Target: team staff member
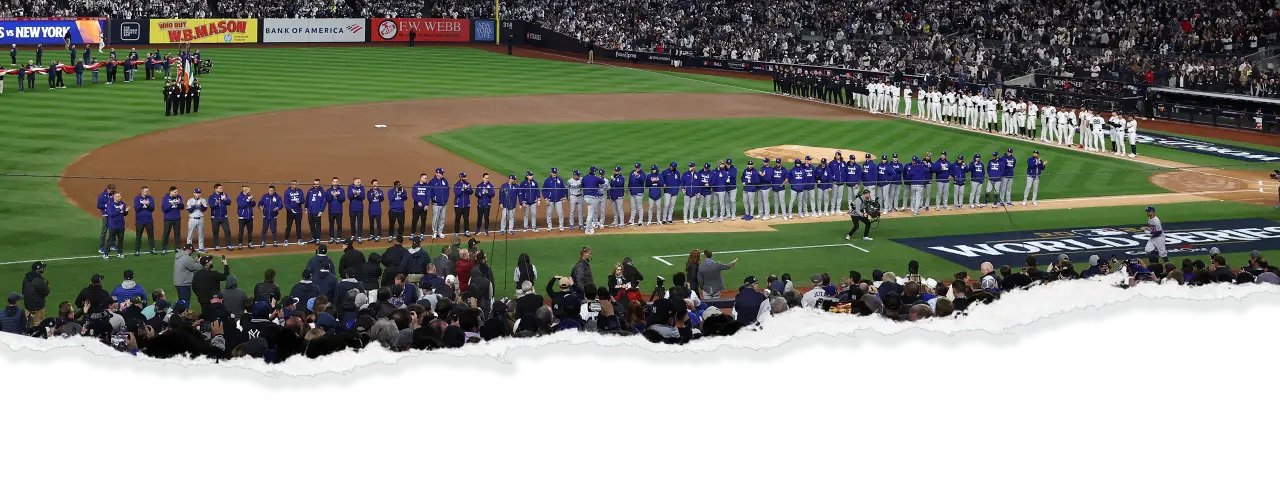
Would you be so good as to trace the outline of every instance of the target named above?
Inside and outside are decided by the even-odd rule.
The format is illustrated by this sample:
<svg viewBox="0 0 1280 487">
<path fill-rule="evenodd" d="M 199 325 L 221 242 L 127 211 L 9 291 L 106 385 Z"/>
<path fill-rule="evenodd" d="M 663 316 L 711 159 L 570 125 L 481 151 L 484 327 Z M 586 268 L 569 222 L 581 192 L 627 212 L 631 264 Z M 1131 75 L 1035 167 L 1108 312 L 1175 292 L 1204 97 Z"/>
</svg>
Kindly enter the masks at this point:
<svg viewBox="0 0 1280 487">
<path fill-rule="evenodd" d="M 1034 155 L 1027 160 L 1027 171 L 1026 169 L 1027 182 L 1024 188 L 1024 197 L 1022 205 L 1026 207 L 1028 194 L 1030 194 L 1032 205 L 1038 206 L 1037 202 L 1039 181 L 1045 167 L 1045 162 L 1039 156 L 1038 149 L 1032 153 Z"/>
<path fill-rule="evenodd" d="M 682 175 L 678 169 L 678 164 L 673 160 L 669 165 L 667 170 L 663 172 L 663 182 L 664 186 L 663 195 L 663 202 L 664 210 L 660 216 L 660 221 L 669 224 L 674 223 L 674 213 L 675 205 L 680 193 L 680 186 L 682 179 Z"/>
<path fill-rule="evenodd" d="M 108 224 L 108 240 L 112 248 L 117 249 L 117 258 L 123 258 L 123 248 L 125 225 L 125 219 L 130 212 L 130 207 L 122 201 L 122 193 L 116 192 L 111 195 L 112 200 L 107 204 L 106 208 Z M 107 259 L 109 254 L 103 252 L 103 258 Z"/>
<path fill-rule="evenodd" d="M 537 232 L 536 217 L 536 197 L 539 193 L 547 202 L 546 221 L 548 231 L 553 230 L 553 213 L 557 218 L 559 230 L 565 232 L 565 216 L 563 202 L 568 196 L 568 189 L 564 182 L 558 175 L 558 169 L 553 167 L 550 171 L 550 175 L 543 182 L 540 194 L 536 182 L 527 175 L 527 179 L 521 186 L 526 192 L 526 196 L 533 195 L 532 206 L 526 209 L 526 213 L 524 227 L 526 231 L 530 228 L 530 222 L 534 232 Z M 532 223 L 528 218 L 532 214 Z"/>
<path fill-rule="evenodd" d="M 788 213 L 786 212 L 787 200 L 784 186 L 786 182 L 789 171 L 782 166 L 782 162 L 780 158 L 775 158 L 774 162 L 772 178 L 770 182 L 771 186 L 771 191 L 775 196 L 775 202 L 776 204 L 774 214 L 771 218 L 788 218 Z"/>
<path fill-rule="evenodd" d="M 242 186 L 242 190 L 236 199 L 238 221 L 237 244 L 236 250 L 243 249 L 244 238 L 247 232 L 248 236 L 249 249 L 253 249 L 252 240 L 254 212 L 257 202 L 253 197 L 249 186 Z"/>
<path fill-rule="evenodd" d="M 481 182 L 477 184 L 475 193 L 477 204 L 477 218 L 476 235 L 482 231 L 485 236 L 489 236 L 490 219 L 490 215 L 493 198 L 495 197 L 495 188 L 491 182 L 489 173 L 483 173 Z"/>
<path fill-rule="evenodd" d="M 426 236 L 427 215 L 427 211 L 430 201 L 430 186 L 428 182 L 428 174 L 422 173 L 418 182 L 412 186 L 412 191 L 411 198 L 413 202 L 410 235 L 419 238 Z"/>
<path fill-rule="evenodd" d="M 395 237 L 404 237 L 405 205 L 410 199 L 409 194 L 398 179 L 393 182 L 393 187 L 387 194 L 387 198 L 389 205 L 389 221 L 388 236 L 389 240 Z"/>
<path fill-rule="evenodd" d="M 582 206 L 583 190 L 582 176 L 580 170 L 573 170 L 571 179 L 565 183 L 568 194 L 568 200 L 569 230 L 575 230 L 583 226 L 582 222 L 584 215 L 584 209 Z"/>
<path fill-rule="evenodd" d="M 865 225 L 863 232 L 863 239 L 869 241 L 873 239 L 869 235 L 871 224 L 869 219 L 868 210 L 871 200 L 870 190 L 863 189 L 860 197 L 854 198 L 853 207 L 850 211 L 850 216 L 853 222 L 853 226 L 846 235 L 846 240 L 850 240 L 861 224 Z"/>
<path fill-rule="evenodd" d="M 347 189 L 347 196 L 349 203 L 348 207 L 350 224 L 352 238 L 358 243 L 363 243 L 364 217 L 364 202 L 366 198 L 366 193 L 361 178 L 353 178 L 352 183 Z"/>
<path fill-rule="evenodd" d="M 379 182 L 376 178 L 371 181 L 371 188 L 367 190 L 366 195 L 368 205 L 369 227 L 370 231 L 369 238 L 372 241 L 380 241 L 383 228 L 382 224 L 383 204 L 386 198 L 386 194 L 379 186 Z"/>
<path fill-rule="evenodd" d="M 101 220 L 100 243 L 99 253 L 105 254 L 110 250 L 107 243 L 107 237 L 109 232 L 108 219 L 108 206 L 112 201 L 113 196 L 117 190 L 115 184 L 108 184 L 102 193 L 98 196 L 96 206 L 100 210 Z"/>
<path fill-rule="evenodd" d="M 154 242 L 154 228 L 153 219 L 156 208 L 155 200 L 150 194 L 148 186 L 143 186 L 140 191 L 139 195 L 135 197 L 133 207 L 135 211 L 135 256 L 140 255 L 142 236 L 144 230 L 147 235 L 151 255 L 156 253 Z"/>
<path fill-rule="evenodd" d="M 990 160 L 986 162 L 987 172 L 987 180 L 986 193 L 992 193 L 993 189 L 995 194 L 990 203 L 997 207 L 1003 205 L 1002 201 L 1001 182 L 1004 171 L 1004 163 L 997 152 L 993 152 Z M 984 193 L 983 200 L 984 205 L 988 203 L 988 195 Z"/>
<path fill-rule="evenodd" d="M 207 211 L 211 213 L 210 202 L 203 198 L 199 188 L 193 189 L 193 197 L 187 200 L 185 208 L 188 213 L 188 230 L 186 240 L 186 247 L 192 247 L 192 238 L 194 233 L 198 242 L 198 249 L 203 252 L 204 251 L 203 238 L 204 218 Z M 215 240 L 218 223 L 215 219 L 214 224 Z M 223 211 L 222 224 L 225 225 L 225 208 Z M 220 189 L 220 185 L 216 185 L 215 190 Z M 180 249 L 175 249 L 175 253 L 180 253 Z M 215 198 L 219 195 L 215 193 Z M 229 227 L 228 229 L 228 239 L 229 237 Z"/>
<path fill-rule="evenodd" d="M 168 244 L 172 233 L 175 251 L 180 249 L 179 239 L 181 232 L 180 224 L 181 212 L 184 207 L 182 198 L 178 193 L 178 188 L 175 186 L 171 186 L 167 194 L 160 200 L 160 209 L 162 213 L 163 225 L 161 247 L 161 255 L 167 254 Z"/>
<path fill-rule="evenodd" d="M 310 243 L 319 245 L 322 232 L 322 217 L 327 205 L 327 193 L 321 185 L 321 182 L 319 178 L 313 180 L 313 186 L 307 191 L 306 198 L 306 209 L 309 229 L 312 237 Z"/>
<path fill-rule="evenodd" d="M 731 158 L 727 158 L 726 162 L 728 174 L 727 187 L 727 191 L 729 199 L 728 204 L 728 213 L 727 218 L 731 220 L 736 218 L 738 173 Z"/>
<path fill-rule="evenodd" d="M 459 172 L 459 180 L 453 185 L 453 202 L 455 218 L 454 227 L 455 233 L 462 232 L 465 236 L 470 237 L 470 215 L 471 197 L 474 191 L 468 180 L 465 172 Z"/>
<path fill-rule="evenodd" d="M 263 216 L 263 220 L 261 240 L 261 246 L 266 248 L 266 237 L 269 229 L 272 237 L 272 247 L 278 247 L 277 222 L 278 215 L 284 206 L 284 201 L 277 192 L 274 185 L 269 185 L 267 191 L 258 202 L 258 205 L 261 209 Z M 252 239 L 250 234 L 250 244 Z"/>
<path fill-rule="evenodd" d="M 973 157 L 967 168 L 971 179 L 971 190 L 969 198 L 969 208 L 985 206 L 986 198 L 983 189 L 985 173 L 985 164 L 981 160 L 980 153 L 974 153 Z M 983 192 L 983 198 L 981 204 L 979 201 L 978 194 Z"/>
<path fill-rule="evenodd" d="M 758 191 L 760 200 L 759 217 L 764 220 L 771 219 L 771 196 L 773 195 L 772 182 L 774 175 L 774 170 L 769 164 L 769 160 L 766 158 L 762 160 L 759 173 L 760 173 Z"/>
<path fill-rule="evenodd" d="M 633 169 L 628 175 L 627 192 L 630 198 L 631 206 L 631 213 L 627 223 L 633 226 L 640 226 L 644 221 L 645 208 L 644 199 L 647 177 L 642 170 L 642 163 L 636 162 Z"/>
<path fill-rule="evenodd" d="M 219 242 L 218 238 L 220 229 L 225 232 L 226 237 L 227 249 L 231 251 L 231 232 L 229 224 L 229 217 L 230 211 L 233 201 L 231 197 L 225 192 L 225 188 L 220 184 L 215 184 L 214 189 L 214 194 L 209 202 L 213 231 L 213 242 L 216 250 L 219 250 Z M 187 243 L 190 244 L 190 235 Z M 203 244 L 199 247 L 203 250 Z"/>
<path fill-rule="evenodd" d="M 964 159 L 964 155 L 962 154 L 957 157 L 956 162 L 950 166 L 951 180 L 953 184 L 954 198 L 954 208 L 958 210 L 963 208 L 964 204 L 965 188 L 965 181 L 968 170 Z"/>
<path fill-rule="evenodd" d="M 451 185 L 444 176 L 444 171 L 442 167 L 435 170 L 435 177 L 428 183 L 431 187 L 430 195 L 431 195 L 430 201 L 432 212 L 432 238 L 445 238 L 444 231 L 446 210 L 445 206 L 450 198 Z"/>
<path fill-rule="evenodd" d="M 697 187 L 698 176 L 695 171 L 696 164 L 690 161 L 687 172 L 682 173 L 681 186 L 684 192 L 684 199 L 683 214 L 685 224 L 695 223 L 696 211 L 700 198 L 700 191 Z"/>
<path fill-rule="evenodd" d="M 514 234 L 515 230 L 514 226 L 516 209 L 521 203 L 521 192 L 515 174 L 510 174 L 507 183 L 500 187 L 498 196 L 499 204 L 501 208 L 499 227 L 499 235 L 503 235 Z"/>
<path fill-rule="evenodd" d="M 343 204 L 346 198 L 344 189 L 341 186 L 337 177 L 331 178 L 331 185 L 326 191 L 325 200 L 328 206 L 329 239 L 329 243 L 337 243 L 342 234 L 342 226 Z"/>
<path fill-rule="evenodd" d="M 622 174 L 620 166 L 616 166 L 613 177 L 609 180 L 608 199 L 612 204 L 614 211 L 613 228 L 622 228 L 625 216 L 623 200 L 624 195 L 626 191 L 626 179 Z M 605 212 L 602 211 L 601 218 L 602 224 L 605 219 Z"/>
<path fill-rule="evenodd" d="M 296 227 L 297 241 L 297 245 L 303 245 L 303 240 L 302 217 L 306 196 L 299 187 L 297 180 L 292 180 L 289 188 L 286 189 L 283 194 L 283 201 L 286 220 L 286 229 L 284 237 L 284 244 L 286 247 L 290 245 L 291 230 Z"/>
<path fill-rule="evenodd" d="M 911 164 L 906 169 L 907 173 L 906 178 L 907 183 L 910 187 L 911 197 L 910 207 L 914 216 L 918 216 L 927 196 L 926 190 L 926 186 L 930 176 L 930 167 L 925 164 L 920 158 L 913 156 Z"/>
<path fill-rule="evenodd" d="M 744 217 L 749 216 L 754 219 L 759 217 L 756 207 L 760 181 L 761 176 L 759 171 L 754 166 L 754 162 L 748 159 L 746 168 L 741 173 L 744 208 Z"/>
<path fill-rule="evenodd" d="M 665 193 L 664 188 L 665 177 L 659 173 L 659 169 L 657 165 L 652 165 L 650 174 L 646 177 L 645 186 L 648 190 L 647 219 L 641 218 L 645 225 L 662 225 L 662 214 L 665 209 L 662 200 Z"/>
<path fill-rule="evenodd" d="M 522 217 L 523 223 L 522 231 L 532 231 L 537 233 L 537 205 L 542 196 L 539 190 L 538 184 L 534 179 L 534 173 L 531 171 L 526 171 L 525 180 L 519 184 L 518 201 L 518 205 L 523 211 Z M 561 225 L 560 230 L 564 232 L 563 220 L 561 220 Z M 551 173 L 555 174 L 555 169 L 553 168 Z M 548 212 L 552 211 L 549 204 Z M 508 231 L 514 231 L 513 228 Z M 549 220 L 547 225 L 550 226 Z"/>
<path fill-rule="evenodd" d="M 1002 200 L 1006 206 L 1013 206 L 1011 195 L 1013 180 L 1016 169 L 1016 165 L 1017 161 L 1015 156 L 1013 148 L 1009 148 L 1004 159 L 1004 165 L 1001 184 L 1002 192 Z"/>
</svg>

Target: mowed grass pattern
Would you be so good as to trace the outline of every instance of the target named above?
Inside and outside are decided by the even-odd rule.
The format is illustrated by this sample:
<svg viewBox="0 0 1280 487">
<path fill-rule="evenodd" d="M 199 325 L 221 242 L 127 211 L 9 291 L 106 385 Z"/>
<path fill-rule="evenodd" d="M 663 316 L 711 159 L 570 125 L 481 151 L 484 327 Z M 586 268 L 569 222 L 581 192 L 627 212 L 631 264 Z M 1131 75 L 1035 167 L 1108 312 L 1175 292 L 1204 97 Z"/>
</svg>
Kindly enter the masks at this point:
<svg viewBox="0 0 1280 487">
<path fill-rule="evenodd" d="M 163 117 L 162 80 L 145 81 L 140 72 L 134 82 L 105 85 L 105 72 L 94 86 L 86 75 L 85 87 L 48 90 L 44 78 L 37 79 L 36 90 L 18 94 L 14 84 L 4 94 L 4 108 L 0 123 L 0 173 L 57 176 L 79 156 L 101 146 L 133 136 L 190 123 L 256 113 L 330 105 L 438 97 L 461 97 L 527 94 L 631 92 L 740 92 L 739 88 L 691 81 L 642 71 L 513 57 L 462 47 L 392 48 L 341 48 L 201 49 L 206 59 L 214 61 L 214 72 L 202 78 L 201 112 L 179 117 Z M 0 262 L 82 254 L 96 250 L 98 220 L 66 203 L 54 177 L 7 177 L 0 178 L 0 218 L 7 228 L 0 246 Z M 174 164 L 182 164 L 179 148 L 174 148 Z M 250 176 L 243 174 L 227 174 L 228 179 Z M 73 85 L 74 77 L 63 79 Z"/>
<path fill-rule="evenodd" d="M 683 172 L 691 160 L 699 165 L 731 157 L 739 171 L 745 167 L 745 150 L 778 145 L 799 145 L 855 149 L 873 153 L 878 163 L 879 155 L 897 153 L 907 163 L 913 155 L 922 157 L 931 150 L 936 158 L 945 150 L 953 162 L 960 154 L 969 160 L 976 151 L 988 160 L 993 152 L 1003 153 L 1011 147 L 1020 160 L 1014 180 L 1014 192 L 1019 201 L 1025 184 L 1025 159 L 1038 149 L 1048 165 L 1038 193 L 1041 199 L 1168 192 L 1148 181 L 1150 175 L 1163 169 L 1132 161 L 1103 157 L 1062 149 L 1040 147 L 1034 144 L 899 120 L 871 121 L 839 121 L 781 118 L 732 119 L 480 126 L 427 136 L 427 140 L 504 174 L 521 173 L 531 168 L 544 177 L 551 166 L 566 174 L 572 169 L 584 170 L 593 165 L 611 170 L 620 165 L 628 173 L 636 161 L 642 162 L 646 172 L 654 163 L 664 170 L 674 160 Z M 784 161 L 784 167 L 791 168 L 793 161 Z"/>
</svg>

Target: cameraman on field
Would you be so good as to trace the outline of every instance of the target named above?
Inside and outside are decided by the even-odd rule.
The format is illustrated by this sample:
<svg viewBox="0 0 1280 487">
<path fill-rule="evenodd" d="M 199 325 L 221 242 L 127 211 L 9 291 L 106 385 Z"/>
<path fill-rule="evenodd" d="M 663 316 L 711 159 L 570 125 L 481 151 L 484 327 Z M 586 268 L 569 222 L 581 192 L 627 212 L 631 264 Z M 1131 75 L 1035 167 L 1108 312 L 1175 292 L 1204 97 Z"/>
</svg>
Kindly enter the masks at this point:
<svg viewBox="0 0 1280 487">
<path fill-rule="evenodd" d="M 871 200 L 870 191 L 864 188 L 860 198 L 856 198 L 853 203 L 849 214 L 853 222 L 853 226 L 846 236 L 846 241 L 850 239 L 858 229 L 860 224 L 865 224 L 863 239 L 869 241 L 873 240 L 869 235 L 872 218 L 878 218 L 880 212 L 877 204 Z"/>
</svg>

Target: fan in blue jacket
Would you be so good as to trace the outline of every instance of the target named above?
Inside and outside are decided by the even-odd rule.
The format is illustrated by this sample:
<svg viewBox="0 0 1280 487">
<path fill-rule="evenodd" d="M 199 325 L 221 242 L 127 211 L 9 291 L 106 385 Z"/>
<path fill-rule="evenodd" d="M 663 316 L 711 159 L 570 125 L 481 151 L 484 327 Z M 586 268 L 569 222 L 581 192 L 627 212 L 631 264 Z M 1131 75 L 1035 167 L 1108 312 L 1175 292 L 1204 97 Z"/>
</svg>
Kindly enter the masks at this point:
<svg viewBox="0 0 1280 487">
<path fill-rule="evenodd" d="M 253 222 L 255 209 L 257 202 L 252 195 L 249 186 L 242 186 L 242 192 L 237 196 L 236 200 L 238 221 L 239 221 L 237 237 L 237 249 L 242 249 L 247 230 L 249 246 L 250 249 L 255 248 L 252 244 Z"/>
<path fill-rule="evenodd" d="M 114 288 L 110 295 L 120 304 L 124 304 L 135 298 L 140 299 L 142 304 L 147 304 L 149 296 L 145 288 L 137 283 L 134 279 L 134 271 L 130 269 L 126 269 L 123 273 L 123 279 L 121 283 Z"/>
</svg>

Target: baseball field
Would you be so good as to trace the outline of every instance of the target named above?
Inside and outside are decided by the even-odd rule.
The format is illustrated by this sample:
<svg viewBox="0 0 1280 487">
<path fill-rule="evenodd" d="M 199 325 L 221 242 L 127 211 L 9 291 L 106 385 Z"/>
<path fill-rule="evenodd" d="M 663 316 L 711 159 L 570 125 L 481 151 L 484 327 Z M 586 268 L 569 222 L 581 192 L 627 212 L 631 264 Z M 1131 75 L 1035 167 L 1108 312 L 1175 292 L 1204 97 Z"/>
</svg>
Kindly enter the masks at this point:
<svg viewBox="0 0 1280 487">
<path fill-rule="evenodd" d="M 165 118 L 160 81 L 89 85 L 50 91 L 42 83 L 23 95 L 10 88 L 0 97 L 0 281 L 16 292 L 32 261 L 45 261 L 55 303 L 73 298 L 95 272 L 103 274 L 109 288 L 130 268 L 144 287 L 172 289 L 172 254 L 134 256 L 133 224 L 127 224 L 124 259 L 97 255 L 100 219 L 94 206 L 105 185 L 114 183 L 130 203 L 143 184 L 159 195 L 173 184 L 185 200 L 198 187 L 207 195 L 218 182 L 233 194 L 245 183 L 260 196 L 271 183 L 282 191 L 289 181 L 379 179 L 385 187 L 443 167 L 452 183 L 457 173 L 493 173 L 496 186 L 509 174 L 533 170 L 540 182 L 553 166 L 565 175 L 573 169 L 681 165 L 734 158 L 740 171 L 749 155 L 803 153 L 825 158 L 832 151 L 898 155 L 1001 153 L 1012 147 L 1020 160 L 1012 194 L 1022 202 L 1024 159 L 1037 149 L 1047 162 L 1037 205 L 887 215 L 872 232 L 873 241 L 843 240 L 850 223 L 846 217 L 684 224 L 666 226 L 604 230 L 588 237 L 578 232 L 526 233 L 507 238 L 492 235 L 482 240 L 497 276 L 510 276 L 517 256 L 527 252 L 543 276 L 569 273 L 581 245 L 593 247 L 596 277 L 607 275 L 614 263 L 630 256 L 645 275 L 672 275 L 691 249 L 711 249 L 740 263 L 724 277 L 731 286 L 746 276 L 791 273 L 798 283 L 812 273 L 905 269 L 908 260 L 919 260 L 924 275 L 943 279 L 985 260 L 1019 267 L 1029 253 L 1046 262 L 1064 252 L 1082 267 L 1088 253 L 1140 255 L 1145 206 L 1154 205 L 1169 230 L 1186 234 L 1172 245 L 1170 258 L 1203 258 L 1211 246 L 1221 247 L 1233 265 L 1243 264 L 1250 249 L 1280 249 L 1275 183 L 1266 176 L 1278 163 L 1253 164 L 1161 147 L 1140 147 L 1141 158 L 1120 158 L 772 95 L 770 81 L 585 63 L 527 52 L 518 57 L 469 47 L 386 47 L 204 49 L 215 71 L 201 78 L 203 94 L 199 113 Z M 265 268 L 277 269 L 282 287 L 296 280 L 314 246 L 295 246 L 224 252 L 245 288 L 259 281 Z M 1211 139 L 1274 150 L 1280 140 L 1221 130 Z M 513 284 L 499 277 L 498 293 L 510 296 Z M 387 247 L 384 242 L 359 245 L 365 251 Z"/>
</svg>

